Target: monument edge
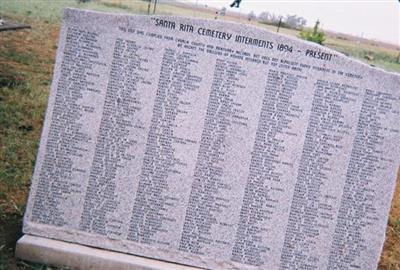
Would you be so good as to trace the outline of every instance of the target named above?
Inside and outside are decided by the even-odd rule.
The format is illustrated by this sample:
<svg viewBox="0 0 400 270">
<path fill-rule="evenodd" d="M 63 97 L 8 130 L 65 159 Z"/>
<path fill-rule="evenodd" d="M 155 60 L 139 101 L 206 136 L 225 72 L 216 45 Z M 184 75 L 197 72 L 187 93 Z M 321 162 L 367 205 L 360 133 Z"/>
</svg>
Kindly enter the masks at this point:
<svg viewBox="0 0 400 270">
<path fill-rule="evenodd" d="M 85 269 L 108 270 L 114 269 L 127 270 L 135 269 L 136 270 L 161 270 L 165 269 L 176 270 L 198 270 L 203 269 L 184 265 L 177 264 L 119 252 L 101 249 L 63 241 L 25 234 L 17 241 L 15 253 L 15 257 L 25 260 L 40 263 L 62 267 L 72 267 L 72 269 Z"/>
</svg>

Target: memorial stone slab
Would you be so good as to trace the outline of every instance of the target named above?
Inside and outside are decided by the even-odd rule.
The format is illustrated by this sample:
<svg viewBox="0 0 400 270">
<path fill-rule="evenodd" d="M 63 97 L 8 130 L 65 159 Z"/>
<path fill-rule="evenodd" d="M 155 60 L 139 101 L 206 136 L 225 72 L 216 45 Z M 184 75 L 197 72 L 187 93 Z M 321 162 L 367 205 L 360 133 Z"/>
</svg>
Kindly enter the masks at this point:
<svg viewBox="0 0 400 270">
<path fill-rule="evenodd" d="M 400 75 L 371 67 L 321 46 L 254 27 L 220 21 L 166 16 L 135 16 L 66 9 L 61 28 L 53 81 L 23 228 L 25 234 L 191 266 L 212 269 L 376 269 L 384 239 L 389 210 L 399 164 L 400 118 Z"/>
</svg>

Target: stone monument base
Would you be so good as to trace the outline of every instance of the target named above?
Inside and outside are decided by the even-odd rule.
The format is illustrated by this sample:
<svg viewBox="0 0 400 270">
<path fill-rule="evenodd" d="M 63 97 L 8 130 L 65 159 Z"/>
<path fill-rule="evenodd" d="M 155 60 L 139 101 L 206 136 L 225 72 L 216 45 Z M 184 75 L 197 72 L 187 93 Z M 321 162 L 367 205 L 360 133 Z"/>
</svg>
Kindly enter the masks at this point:
<svg viewBox="0 0 400 270">
<path fill-rule="evenodd" d="M 25 235 L 18 240 L 16 247 L 16 257 L 29 261 L 47 264 L 61 267 L 66 266 L 75 269 L 89 269 L 104 270 L 115 269 L 126 270 L 130 269 L 139 270 L 160 270 L 164 269 L 175 270 L 198 270 L 199 268 L 190 267 L 137 256 L 90 247 L 47 238 L 29 235 Z"/>
</svg>

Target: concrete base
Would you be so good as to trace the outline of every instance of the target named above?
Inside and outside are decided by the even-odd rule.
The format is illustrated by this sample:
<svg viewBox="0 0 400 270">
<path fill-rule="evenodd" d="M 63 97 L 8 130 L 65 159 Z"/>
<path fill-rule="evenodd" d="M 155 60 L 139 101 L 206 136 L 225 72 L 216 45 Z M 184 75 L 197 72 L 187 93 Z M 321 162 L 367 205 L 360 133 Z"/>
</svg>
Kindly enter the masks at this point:
<svg viewBox="0 0 400 270">
<path fill-rule="evenodd" d="M 16 248 L 16 257 L 29 261 L 62 267 L 68 267 L 74 269 L 113 270 L 117 269 L 122 270 L 172 270 L 200 270 L 196 268 L 152 259 L 105 250 L 95 248 L 41 237 L 29 235 L 25 235 L 18 240 Z"/>
</svg>

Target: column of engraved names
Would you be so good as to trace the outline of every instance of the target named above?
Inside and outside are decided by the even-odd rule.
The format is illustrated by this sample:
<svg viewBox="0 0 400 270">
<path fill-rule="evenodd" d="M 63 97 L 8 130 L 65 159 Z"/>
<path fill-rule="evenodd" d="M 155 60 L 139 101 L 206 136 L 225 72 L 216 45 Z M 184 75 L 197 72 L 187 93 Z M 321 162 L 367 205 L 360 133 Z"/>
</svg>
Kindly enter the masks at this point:
<svg viewBox="0 0 400 270">
<path fill-rule="evenodd" d="M 385 169 L 385 153 L 381 147 L 385 136 L 383 130 L 382 121 L 392 109 L 395 98 L 390 94 L 380 92 L 366 89 L 362 105 L 350 159 L 346 175 L 346 179 L 340 206 L 334 235 L 331 246 L 328 269 L 363 269 L 362 265 L 363 261 L 358 260 L 368 245 L 363 233 L 368 231 L 374 226 L 378 219 L 374 202 L 376 197 L 375 193 L 376 177 L 379 175 L 380 171 Z"/>
<path fill-rule="evenodd" d="M 98 34 L 74 28 L 67 28 L 65 46 L 60 69 L 60 75 L 56 91 L 54 104 L 46 146 L 46 151 L 40 171 L 37 190 L 32 211 L 32 221 L 57 226 L 61 226 L 71 223 L 70 218 L 65 216 L 62 206 L 68 200 L 74 201 L 82 194 L 81 182 L 77 181 L 78 175 L 87 172 L 79 167 L 79 163 L 74 161 L 80 158 L 86 158 L 92 139 L 88 133 L 84 130 L 86 126 L 82 122 L 82 115 L 94 113 L 94 107 L 81 104 L 85 95 L 95 95 L 101 91 L 96 89 L 94 80 L 100 75 L 92 70 L 97 66 L 104 66 L 99 60 Z"/>
<path fill-rule="evenodd" d="M 334 173 L 330 165 L 335 158 L 335 154 L 343 150 L 342 139 L 349 134 L 351 127 L 345 120 L 343 113 L 344 107 L 350 108 L 356 103 L 357 89 L 351 86 L 328 81 L 318 80 L 315 84 L 315 90 L 301 157 L 288 220 L 282 252 L 280 269 L 319 269 L 320 252 L 316 248 L 320 241 L 327 241 L 320 235 L 330 227 L 335 214 L 333 204 L 336 200 L 335 194 L 330 194 L 327 186 L 331 184 L 329 176 Z"/>
<path fill-rule="evenodd" d="M 150 128 L 148 135 L 144 159 L 139 180 L 139 184 L 134 203 L 128 236 L 128 240 L 150 244 L 155 243 L 163 245 L 171 245 L 168 241 L 160 240 L 160 233 L 168 234 L 167 227 L 174 228 L 176 217 L 168 215 L 168 210 L 177 207 L 179 199 L 176 195 L 169 191 L 169 181 L 176 181 L 187 166 L 184 161 L 175 156 L 176 147 L 198 143 L 188 138 L 177 137 L 174 130 L 179 127 L 177 118 L 181 116 L 187 117 L 190 102 L 186 102 L 183 97 L 198 89 L 202 78 L 193 72 L 198 62 L 196 55 L 188 52 L 180 52 L 167 48 L 164 52 L 161 64 L 161 68 Z"/>
<path fill-rule="evenodd" d="M 144 79 L 144 66 L 149 60 L 140 56 L 138 51 L 141 48 L 133 41 L 117 39 L 115 43 L 109 79 L 97 141 L 89 178 L 80 225 L 80 229 L 89 232 L 115 237 L 119 237 L 121 233 L 122 222 L 121 218 L 115 218 L 113 214 L 120 205 L 116 191 L 118 180 L 118 170 L 123 170 L 126 161 L 130 161 L 135 158 L 134 155 L 129 154 L 129 148 L 135 145 L 137 141 L 129 135 L 136 129 L 143 129 L 143 127 L 135 125 L 137 116 L 137 112 L 141 110 L 142 105 L 140 100 L 139 85 Z"/>
<path fill-rule="evenodd" d="M 265 255 L 270 249 L 265 243 L 270 237 L 274 237 L 268 229 L 265 222 L 271 219 L 271 217 L 279 201 L 275 198 L 285 191 L 284 188 L 280 182 L 280 178 L 283 173 L 278 167 L 279 163 L 288 169 L 294 164 L 285 163 L 280 157 L 281 153 L 285 152 L 284 140 L 282 140 L 282 136 L 297 136 L 291 129 L 290 124 L 294 118 L 298 118 L 297 113 L 301 112 L 298 106 L 293 105 L 293 97 L 298 87 L 298 77 L 292 74 L 271 69 L 268 73 L 256 136 L 255 142 L 253 148 L 249 171 L 250 170 L 240 213 L 240 217 L 239 221 L 232 253 L 232 260 L 246 264 L 260 266 L 265 264 Z"/>
<path fill-rule="evenodd" d="M 247 118 L 242 116 L 243 111 L 241 103 L 235 100 L 236 92 L 246 88 L 239 83 L 247 75 L 237 62 L 217 59 L 208 104 L 194 175 L 194 179 L 192 185 L 179 248 L 180 250 L 196 254 L 205 254 L 205 248 L 212 246 L 217 246 L 220 250 L 228 249 L 231 244 L 228 239 L 218 239 L 218 235 L 212 235 L 212 230 L 227 230 L 232 229 L 229 224 L 224 223 L 223 215 L 230 215 L 226 212 L 230 201 L 223 195 L 233 188 L 229 183 L 229 179 L 225 180 L 223 174 L 224 155 L 226 154 L 226 138 L 231 126 L 235 128 L 247 127 Z"/>
</svg>

